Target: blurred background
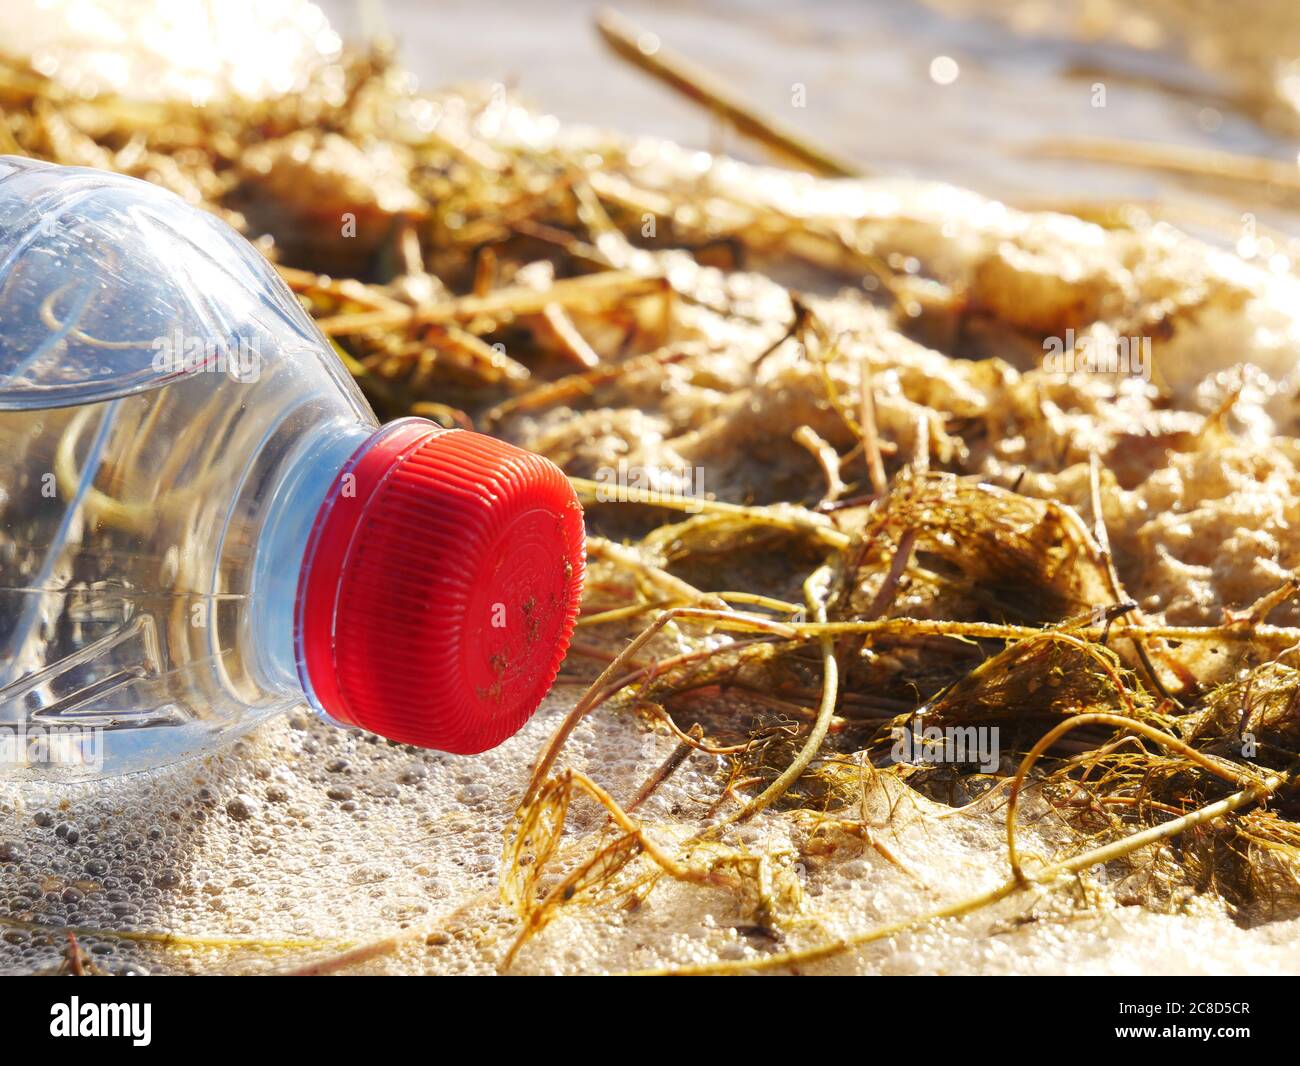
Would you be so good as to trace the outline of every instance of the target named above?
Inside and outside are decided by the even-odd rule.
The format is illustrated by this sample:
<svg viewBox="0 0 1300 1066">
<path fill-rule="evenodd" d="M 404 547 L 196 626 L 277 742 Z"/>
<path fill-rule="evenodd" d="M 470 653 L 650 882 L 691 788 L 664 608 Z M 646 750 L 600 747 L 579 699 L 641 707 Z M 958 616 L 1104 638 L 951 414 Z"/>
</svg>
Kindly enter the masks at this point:
<svg viewBox="0 0 1300 1066">
<path fill-rule="evenodd" d="M 1300 234 L 1300 5 L 1286 0 L 832 0 L 795 6 L 773 0 L 618 0 L 618 11 L 640 52 L 693 64 L 756 112 L 867 173 L 951 181 L 1020 206 L 1077 210 L 1091 217 L 1137 206 L 1253 257 L 1296 256 L 1288 238 Z M 609 46 L 595 27 L 603 7 L 588 0 L 317 0 L 5 0 L 6 26 L 0 53 L 31 57 L 34 69 L 86 90 L 106 86 L 131 97 L 186 93 L 203 100 L 223 80 L 252 95 L 292 89 L 296 70 L 340 43 L 387 38 L 424 88 L 477 80 L 503 85 L 561 120 L 667 137 L 690 146 L 756 159 L 770 158 L 700 104 L 683 98 Z"/>
<path fill-rule="evenodd" d="M 828 0 L 796 6 L 771 0 L 710 0 L 653 4 L 622 0 L 617 9 L 657 44 L 709 70 L 759 110 L 871 172 L 951 181 L 1021 206 L 1071 207 L 1123 201 L 1149 205 L 1203 236 L 1239 244 L 1243 214 L 1300 235 L 1300 110 L 1300 5 L 1283 0 L 1247 0 L 1230 4 L 1192 0 L 931 0 Z M 346 39 L 388 33 L 397 41 L 403 62 L 428 86 L 486 78 L 512 87 L 561 119 L 662 136 L 693 146 L 763 160 L 763 151 L 612 52 L 593 27 L 601 5 L 582 0 L 535 4 L 519 0 L 324 0 L 319 6 Z"/>
</svg>

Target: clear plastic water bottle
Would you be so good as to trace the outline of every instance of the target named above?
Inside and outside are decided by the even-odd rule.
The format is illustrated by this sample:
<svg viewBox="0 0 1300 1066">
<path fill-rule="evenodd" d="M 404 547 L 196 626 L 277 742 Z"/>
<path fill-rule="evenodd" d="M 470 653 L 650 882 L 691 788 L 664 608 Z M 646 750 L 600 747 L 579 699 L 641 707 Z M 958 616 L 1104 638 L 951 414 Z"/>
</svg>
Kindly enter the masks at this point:
<svg viewBox="0 0 1300 1066">
<path fill-rule="evenodd" d="M 360 392 L 287 287 L 256 251 L 224 223 L 147 183 L 91 170 L 0 157 L 0 777 L 80 778 L 134 771 L 207 749 L 271 715 L 305 704 L 340 724 L 359 726 L 400 742 L 471 754 L 499 743 L 521 727 L 553 683 L 575 622 L 584 566 L 582 511 L 565 477 L 547 460 L 486 436 L 408 418 L 380 427 Z"/>
</svg>

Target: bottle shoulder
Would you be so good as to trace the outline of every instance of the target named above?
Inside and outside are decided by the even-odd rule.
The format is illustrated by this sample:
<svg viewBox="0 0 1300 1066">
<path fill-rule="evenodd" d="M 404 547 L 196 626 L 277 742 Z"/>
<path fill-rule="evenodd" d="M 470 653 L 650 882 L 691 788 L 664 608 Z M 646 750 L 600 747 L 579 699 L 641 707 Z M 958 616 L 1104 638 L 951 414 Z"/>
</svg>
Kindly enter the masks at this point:
<svg viewBox="0 0 1300 1066">
<path fill-rule="evenodd" d="M 350 391 L 323 338 L 279 275 L 256 249 L 224 222 L 159 187 L 132 178 L 91 169 L 65 167 L 0 156 L 0 409 L 50 408 L 93 403 L 149 390 L 195 372 L 216 371 L 255 382 L 267 360 L 316 362 Z"/>
</svg>

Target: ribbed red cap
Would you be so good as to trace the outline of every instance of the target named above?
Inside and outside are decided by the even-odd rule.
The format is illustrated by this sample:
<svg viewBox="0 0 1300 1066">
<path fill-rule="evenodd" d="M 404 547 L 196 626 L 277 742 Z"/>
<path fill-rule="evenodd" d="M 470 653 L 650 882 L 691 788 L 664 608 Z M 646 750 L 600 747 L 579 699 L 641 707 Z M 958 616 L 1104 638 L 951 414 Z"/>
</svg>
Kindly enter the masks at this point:
<svg viewBox="0 0 1300 1066">
<path fill-rule="evenodd" d="M 406 419 L 382 429 L 344 469 L 317 517 L 299 581 L 298 640 L 307 675 L 318 702 L 334 718 L 401 742 L 464 754 L 483 752 L 510 737 L 527 721 L 555 680 L 577 617 L 586 559 L 582 509 L 566 477 L 548 460 L 480 433 L 442 429 L 422 419 Z"/>
</svg>

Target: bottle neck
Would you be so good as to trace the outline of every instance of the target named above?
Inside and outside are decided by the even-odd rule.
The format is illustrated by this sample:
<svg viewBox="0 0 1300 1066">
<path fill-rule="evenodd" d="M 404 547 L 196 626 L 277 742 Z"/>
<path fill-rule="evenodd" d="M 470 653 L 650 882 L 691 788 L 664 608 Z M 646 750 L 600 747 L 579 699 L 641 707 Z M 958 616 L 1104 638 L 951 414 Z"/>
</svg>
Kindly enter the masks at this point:
<svg viewBox="0 0 1300 1066">
<path fill-rule="evenodd" d="M 374 425 L 341 419 L 314 430 L 286 461 L 285 469 L 268 503 L 268 512 L 257 541 L 251 594 L 250 631 L 246 634 L 264 684 L 278 694 L 300 694 L 316 711 L 322 711 L 302 665 L 297 644 L 297 609 L 299 582 L 317 518 L 350 462 L 377 436 Z"/>
</svg>

